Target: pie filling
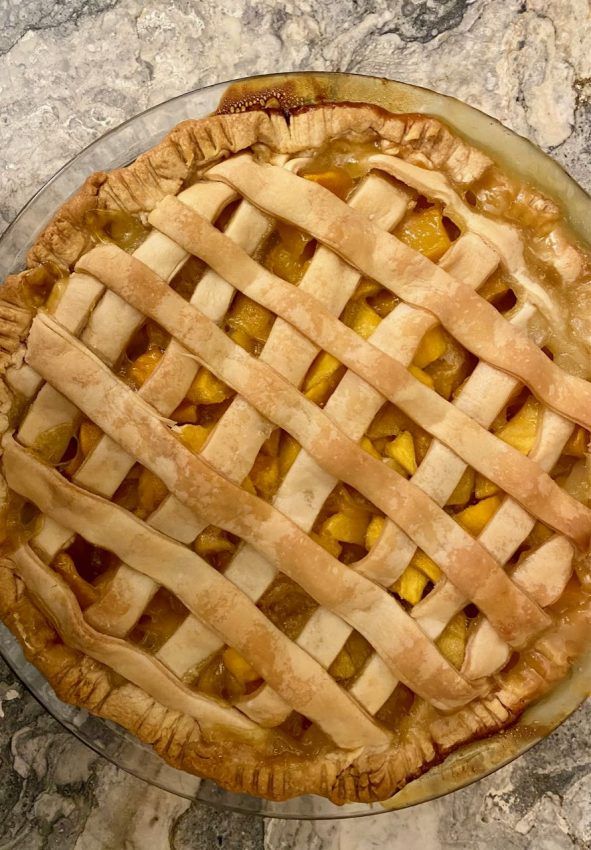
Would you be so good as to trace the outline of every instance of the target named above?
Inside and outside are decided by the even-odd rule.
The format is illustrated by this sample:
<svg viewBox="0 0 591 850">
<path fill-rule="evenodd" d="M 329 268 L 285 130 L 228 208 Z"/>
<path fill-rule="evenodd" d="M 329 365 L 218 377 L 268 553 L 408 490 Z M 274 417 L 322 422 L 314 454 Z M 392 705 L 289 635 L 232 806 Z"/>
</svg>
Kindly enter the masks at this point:
<svg viewBox="0 0 591 850">
<path fill-rule="evenodd" d="M 453 669 L 477 681 L 520 664 L 520 650 L 495 637 L 496 662 L 479 661 L 479 650 L 490 638 L 490 626 L 478 607 L 450 584 L 440 566 L 422 548 L 401 541 L 400 533 L 378 505 L 350 484 L 337 480 L 301 524 L 315 543 L 343 565 L 377 582 L 426 632 Z M 525 245 L 525 263 L 551 305 L 556 303 L 565 331 L 547 325 L 541 307 L 534 334 L 549 359 L 586 378 L 589 371 L 579 348 L 570 342 L 571 317 L 583 301 L 587 272 L 582 272 L 567 293 L 556 268 L 540 259 L 544 229 L 550 234 L 558 216 L 553 210 L 532 212 L 528 197 L 517 193 L 499 172 L 490 168 L 483 179 L 455 188 L 474 215 L 513 226 Z M 403 738 L 413 717 L 426 710 L 425 699 L 394 678 L 373 695 L 375 651 L 368 637 L 349 625 L 321 661 L 340 687 L 354 696 L 387 734 Z M 403 177 L 379 171 L 379 181 L 396 199 L 399 211 L 387 227 L 402 244 L 454 273 L 454 252 L 471 229 L 450 203 Z M 433 482 L 441 443 L 393 402 L 383 400 L 354 441 L 372 458 L 407 481 Z M 567 599 L 591 588 L 586 560 L 566 553 L 557 595 L 535 584 L 535 564 L 562 538 L 543 520 L 522 521 L 523 533 L 506 546 L 501 534 L 497 542 L 508 574 L 521 583 L 556 621 L 568 616 Z M 270 689 L 260 672 L 237 649 L 218 639 L 187 667 L 173 670 L 189 690 L 241 709 Z M 438 323 L 431 323 L 405 365 L 414 379 L 452 405 L 479 379 L 479 359 Z M 122 561 L 114 554 L 74 533 L 48 564 L 73 593 L 80 608 L 99 631 L 109 618 L 100 605 L 117 580 Z M 339 138 L 291 161 L 292 172 L 350 204 L 375 167 L 370 160 L 383 152 L 377 138 Z M 200 456 L 238 401 L 236 390 L 202 364 L 175 410 L 163 416 L 183 446 Z M 446 489 L 433 485 L 440 508 L 473 539 L 488 534 L 494 544 L 494 519 L 508 503 L 502 488 L 468 464 L 458 476 L 458 457 L 453 454 L 456 483 Z M 257 213 L 258 230 L 247 250 L 264 269 L 298 289 L 321 246 L 308 231 L 263 213 Z M 132 645 L 165 661 L 169 647 L 192 617 L 189 608 L 168 588 L 154 584 L 133 621 L 115 633 Z M 247 474 L 239 476 L 241 489 L 285 512 L 294 499 L 282 498 L 283 486 L 302 450 L 295 436 L 270 424 Z M 74 484 L 103 437 L 103 430 L 83 413 L 38 433 L 29 450 Z M 327 612 L 292 578 L 280 572 L 249 594 L 264 617 L 293 642 Z M 480 424 L 523 456 L 530 457 L 544 441 L 544 404 L 516 379 L 495 413 Z M 163 362 L 172 334 L 149 317 L 134 332 L 112 368 L 120 381 L 139 392 Z M 254 358 L 261 358 L 278 317 L 268 308 L 236 290 L 217 323 L 230 340 Z M 402 303 L 393 291 L 371 277 L 360 274 L 340 312 L 340 321 L 366 341 Z M 338 422 L 339 398 L 346 405 L 347 366 L 322 348 L 313 357 L 298 387 L 305 398 Z M 122 477 L 111 501 L 145 522 L 165 508 L 170 490 L 159 476 L 136 460 Z M 545 470 L 553 481 L 585 505 L 589 503 L 588 431 L 577 423 Z M 150 232 L 143 217 L 98 208 L 85 214 L 93 245 L 114 245 L 131 255 Z M 275 730 L 288 746 L 307 755 L 330 749 L 330 737 L 313 721 L 289 707 L 271 711 L 262 724 Z M 524 284 L 501 263 L 470 284 L 508 322 L 516 321 L 526 302 Z M 41 511 L 29 500 L 11 492 L 3 514 L 4 552 L 8 556 L 26 543 L 44 558 L 36 539 L 43 526 Z M 218 572 L 227 574 L 248 545 L 236 533 L 213 524 L 205 524 L 188 547 Z M 25 275 L 25 290 L 31 306 L 54 314 L 69 285 L 68 271 L 46 262 Z M 171 279 L 170 287 L 187 303 L 208 272 L 206 263 L 192 256 Z M 218 232 L 228 232 L 246 202 L 233 199 L 212 220 Z M 16 433 L 35 399 L 15 394 L 12 417 Z M 266 153 L 261 157 L 290 169 L 290 160 Z"/>
</svg>

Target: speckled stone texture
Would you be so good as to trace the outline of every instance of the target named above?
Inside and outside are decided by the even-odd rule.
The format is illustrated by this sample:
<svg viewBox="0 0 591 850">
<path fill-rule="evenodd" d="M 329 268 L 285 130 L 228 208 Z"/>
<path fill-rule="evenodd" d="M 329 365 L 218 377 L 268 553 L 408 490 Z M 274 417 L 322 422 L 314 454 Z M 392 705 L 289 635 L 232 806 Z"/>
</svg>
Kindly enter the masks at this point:
<svg viewBox="0 0 591 850">
<path fill-rule="evenodd" d="M 549 151 L 585 188 L 591 188 L 588 160 L 591 137 L 591 18 L 587 0 L 309 0 L 200 0 L 60 0 L 0 0 L 0 229 L 4 228 L 36 189 L 82 147 L 132 115 L 186 90 L 231 78 L 282 70 L 339 70 L 382 75 L 431 87 L 465 100 L 491 114 Z M 231 850 L 368 850 L 372 848 L 559 850 L 591 847 L 591 711 L 586 706 L 543 743 L 503 771 L 453 796 L 404 812 L 339 823 L 270 822 L 212 811 L 148 786 L 100 759 L 57 725 L 2 667 L 0 671 L 0 850 L 160 850 L 198 848 Z"/>
</svg>

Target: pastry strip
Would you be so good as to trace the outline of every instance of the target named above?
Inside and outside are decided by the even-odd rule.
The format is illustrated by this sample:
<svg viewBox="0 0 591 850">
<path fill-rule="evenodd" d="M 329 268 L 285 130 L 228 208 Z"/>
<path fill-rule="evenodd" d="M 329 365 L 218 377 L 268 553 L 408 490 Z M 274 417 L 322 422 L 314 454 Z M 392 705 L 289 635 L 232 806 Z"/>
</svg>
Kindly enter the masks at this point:
<svg viewBox="0 0 591 850">
<path fill-rule="evenodd" d="M 561 328 L 563 332 L 568 333 L 564 317 L 556 299 L 550 298 L 542 285 L 535 280 L 530 273 L 525 262 L 523 242 L 518 229 L 502 221 L 495 220 L 477 212 L 462 200 L 444 175 L 417 166 L 393 156 L 376 155 L 369 158 L 369 163 L 376 168 L 392 176 L 431 198 L 443 202 L 445 214 L 451 217 L 460 228 L 479 236 L 495 248 L 501 258 L 502 264 L 510 273 L 518 296 L 536 307 L 553 325 Z M 565 283 L 570 282 L 563 278 Z"/>
<path fill-rule="evenodd" d="M 570 543 L 562 537 L 554 536 L 521 562 L 511 573 L 513 581 L 524 589 L 543 607 L 551 605 L 560 598 L 572 573 L 573 549 Z M 467 643 L 462 671 L 468 678 L 475 679 L 493 674 L 502 668 L 510 658 L 511 649 L 497 634 L 486 619 L 481 617 L 470 634 Z"/>
</svg>

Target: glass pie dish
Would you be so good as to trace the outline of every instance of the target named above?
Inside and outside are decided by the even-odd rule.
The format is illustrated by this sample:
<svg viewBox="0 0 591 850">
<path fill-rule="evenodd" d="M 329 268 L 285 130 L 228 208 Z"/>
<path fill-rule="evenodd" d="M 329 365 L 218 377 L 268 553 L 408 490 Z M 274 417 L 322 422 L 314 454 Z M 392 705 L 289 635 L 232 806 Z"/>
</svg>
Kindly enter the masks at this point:
<svg viewBox="0 0 591 850">
<path fill-rule="evenodd" d="M 526 141 L 514 135 L 488 117 L 453 99 L 390 81 L 347 75 L 303 74 L 251 79 L 190 93 L 144 113 L 93 144 L 51 180 L 25 208 L 0 243 L 0 261 L 6 274 L 23 266 L 25 250 L 56 208 L 92 169 L 110 169 L 132 162 L 142 151 L 159 141 L 167 130 L 184 118 L 205 116 L 220 104 L 226 113 L 257 104 L 283 109 L 320 102 L 363 102 L 378 105 L 392 112 L 423 113 L 440 118 L 458 134 L 492 155 L 511 172 L 511 164 L 519 163 L 519 174 L 561 203 L 570 225 L 580 239 L 588 242 L 588 197 L 562 170 Z M 13 642 L 6 635 L 3 652 L 19 676 L 58 719 L 96 750 L 144 779 L 179 794 L 236 810 L 280 817 L 340 817 L 357 816 L 416 803 L 449 792 L 499 767 L 541 738 L 581 702 L 589 688 L 589 664 L 581 662 L 566 681 L 523 715 L 521 720 L 508 731 L 463 748 L 419 780 L 414 781 L 385 804 L 352 804 L 338 808 L 321 798 L 301 797 L 281 804 L 224 792 L 214 785 L 165 765 L 153 752 L 115 725 L 96 719 L 57 700 L 41 676 L 24 662 Z"/>
</svg>

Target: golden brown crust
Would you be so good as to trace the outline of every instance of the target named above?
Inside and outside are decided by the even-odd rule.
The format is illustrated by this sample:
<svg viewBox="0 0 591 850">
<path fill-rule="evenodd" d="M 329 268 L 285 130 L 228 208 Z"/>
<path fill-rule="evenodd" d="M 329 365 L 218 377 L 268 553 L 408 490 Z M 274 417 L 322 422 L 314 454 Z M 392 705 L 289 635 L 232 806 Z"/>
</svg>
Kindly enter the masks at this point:
<svg viewBox="0 0 591 850">
<path fill-rule="evenodd" d="M 140 156 L 131 165 L 107 173 L 99 172 L 90 176 L 79 190 L 61 206 L 50 223 L 39 236 L 28 254 L 28 266 L 52 261 L 71 268 L 89 246 L 89 235 L 84 222 L 85 213 L 96 208 L 121 209 L 131 213 L 149 212 L 166 195 L 176 193 L 213 162 L 237 151 L 259 144 L 281 152 L 292 153 L 318 146 L 327 139 L 348 132 L 364 133 L 373 132 L 392 142 L 400 154 L 409 160 L 428 164 L 460 182 L 471 182 L 479 178 L 490 165 L 488 157 L 466 144 L 435 119 L 418 115 L 394 116 L 376 107 L 366 105 L 350 107 L 328 105 L 296 112 L 289 122 L 282 113 L 251 112 L 231 115 L 215 115 L 199 120 L 188 120 L 178 125 L 156 146 Z"/>
<path fill-rule="evenodd" d="M 28 253 L 27 262 L 29 267 L 53 261 L 60 266 L 70 267 L 89 246 L 90 236 L 85 225 L 85 214 L 101 205 L 99 199 L 102 186 L 108 181 L 108 174 L 100 172 L 90 176 L 79 190 L 61 206 L 54 217 L 44 230 Z"/>
<path fill-rule="evenodd" d="M 463 742 L 489 735 L 510 724 L 529 702 L 547 692 L 568 671 L 573 659 L 587 642 L 591 623 L 591 601 L 573 612 L 568 628 L 562 623 L 538 640 L 513 669 L 497 677 L 494 693 L 449 716 L 422 705 L 414 731 L 385 753 L 361 754 L 352 761 L 342 750 L 311 757 L 292 753 L 275 757 L 225 740 L 206 740 L 196 720 L 163 707 L 138 687 L 118 680 L 107 667 L 64 645 L 53 628 L 8 564 L 0 565 L 0 616 L 23 644 L 28 658 L 40 669 L 62 699 L 120 724 L 150 745 L 170 764 L 214 780 L 227 789 L 280 800 L 304 793 L 319 793 L 338 803 L 384 799 Z M 28 267 L 52 262 L 70 269 L 92 244 L 85 217 L 93 208 L 120 209 L 136 214 L 148 213 L 166 194 L 174 194 L 194 180 L 202 169 L 229 154 L 257 144 L 290 154 L 318 146 L 327 139 L 348 132 L 374 132 L 391 143 L 393 152 L 414 163 L 429 165 L 446 173 L 456 184 L 467 186 L 482 178 L 492 164 L 488 158 L 449 132 L 440 122 L 426 116 L 392 116 L 375 107 L 328 105 L 296 113 L 289 122 L 281 113 L 252 112 L 239 115 L 215 115 L 201 121 L 187 121 L 172 130 L 163 142 L 124 169 L 92 175 L 75 195 L 62 206 L 28 254 Z M 0 301 L 0 334 L 8 341 L 0 343 L 0 375 L 8 367 L 32 317 L 22 297 L 22 274 L 7 280 Z M 524 203 L 531 209 L 545 200 L 532 191 Z"/>
<path fill-rule="evenodd" d="M 463 743 L 491 735 L 511 724 L 530 702 L 544 695 L 566 674 L 591 634 L 591 598 L 570 615 L 567 626 L 563 623 L 539 639 L 514 669 L 497 677 L 497 687 L 493 693 L 448 716 L 422 705 L 420 722 L 411 735 L 386 753 L 362 754 L 350 764 L 343 752 L 308 758 L 293 754 L 272 759 L 233 741 L 205 741 L 195 720 L 163 707 L 142 690 L 128 683 L 117 682 L 105 666 L 64 645 L 54 629 L 29 596 L 9 565 L 0 565 L 0 616 L 22 644 L 27 657 L 49 681 L 60 699 L 117 723 L 151 746 L 171 765 L 215 781 L 229 790 L 280 800 L 307 793 L 326 795 L 338 805 L 353 801 L 371 802 L 385 799 Z"/>
<path fill-rule="evenodd" d="M 496 182 L 500 172 L 486 155 L 463 141 L 436 118 L 416 114 L 394 115 L 375 106 L 326 104 L 297 110 L 287 118 L 284 113 L 255 111 L 238 114 L 215 114 L 204 119 L 185 121 L 175 127 L 158 145 L 141 155 L 129 166 L 89 176 L 81 188 L 59 208 L 52 220 L 38 236 L 27 257 L 28 268 L 51 261 L 71 269 L 91 243 L 85 218 L 89 211 L 97 209 L 119 209 L 134 214 L 149 213 L 165 195 L 177 193 L 183 185 L 190 185 L 210 164 L 235 152 L 257 145 L 289 154 L 319 146 L 328 139 L 347 133 L 377 135 L 391 143 L 389 150 L 403 159 L 441 171 L 460 187 L 486 185 L 487 174 L 493 174 Z M 530 186 L 514 185 L 503 175 L 506 182 L 498 196 L 489 201 L 500 213 L 514 219 L 520 218 L 526 226 L 539 229 L 539 238 L 546 237 L 557 219 L 557 205 Z M 14 275 L 14 287 L 18 288 L 21 275 Z"/>
</svg>

